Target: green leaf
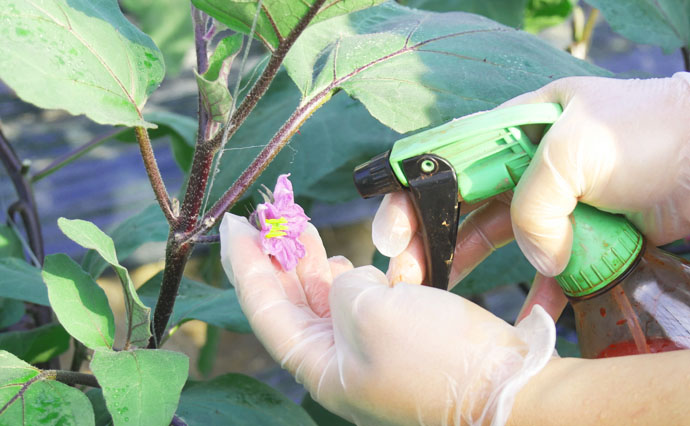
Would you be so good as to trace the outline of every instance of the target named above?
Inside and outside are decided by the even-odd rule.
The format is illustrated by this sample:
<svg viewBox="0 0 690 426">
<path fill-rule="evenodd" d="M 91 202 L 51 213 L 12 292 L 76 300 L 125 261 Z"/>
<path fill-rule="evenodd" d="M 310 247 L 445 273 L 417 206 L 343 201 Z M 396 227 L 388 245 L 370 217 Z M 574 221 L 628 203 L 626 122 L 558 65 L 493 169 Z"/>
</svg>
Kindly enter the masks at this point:
<svg viewBox="0 0 690 426">
<path fill-rule="evenodd" d="M 126 220 L 116 227 L 111 233 L 113 242 L 116 248 L 119 261 L 123 261 L 129 257 L 134 251 L 142 245 L 148 242 L 157 242 L 166 241 L 168 236 L 169 228 L 168 224 L 158 204 L 152 204 L 137 214 Z M 108 263 L 100 256 L 96 250 L 89 250 L 82 261 L 83 268 L 95 278 L 98 278 L 108 266 Z"/>
<path fill-rule="evenodd" d="M 233 34 L 221 40 L 216 47 L 213 53 L 209 59 L 209 63 L 207 71 L 203 73 L 203 77 L 211 81 L 215 81 L 221 76 L 221 72 L 225 64 L 232 61 L 232 60 L 242 47 L 243 37 L 241 34 Z"/>
<path fill-rule="evenodd" d="M 600 10 L 614 31 L 635 42 L 660 46 L 668 53 L 683 46 L 690 46 L 690 1 L 686 0 L 587 0 L 587 3 Z"/>
<path fill-rule="evenodd" d="M 225 123 L 230 112 L 232 98 L 227 86 L 227 82 L 220 78 L 214 81 L 209 80 L 195 73 L 203 108 L 207 111 L 211 119 L 216 122 Z"/>
<path fill-rule="evenodd" d="M 228 74 L 233 60 L 235 56 L 239 51 L 242 45 L 243 36 L 240 34 L 235 34 L 221 40 L 209 60 L 209 65 L 208 69 L 204 74 L 200 75 L 195 71 L 197 82 L 203 107 L 208 113 L 212 120 L 221 123 L 225 123 L 230 112 L 232 98 L 228 88 Z"/>
<path fill-rule="evenodd" d="M 313 399 L 309 393 L 307 393 L 302 401 L 301 405 L 319 426 L 350 426 L 354 424 L 334 414 L 327 410 Z"/>
<path fill-rule="evenodd" d="M 317 426 L 305 411 L 278 391 L 252 378 L 239 374 L 226 374 L 205 382 L 198 382 L 190 381 L 182 392 L 177 413 L 190 426 L 202 426 L 228 424 L 235 426 L 252 426 L 256 425 L 269 426 Z"/>
<path fill-rule="evenodd" d="M 167 76 L 175 76 L 179 73 L 185 54 L 193 47 L 194 39 L 194 33 L 190 11 L 190 0 L 121 0 L 120 3 L 125 10 L 133 14 L 139 27 L 152 38 L 161 51 L 165 60 Z"/>
<path fill-rule="evenodd" d="M 5 225 L 0 225 L 0 257 L 14 257 L 24 259 L 23 247 L 20 239 L 13 227 Z"/>
<path fill-rule="evenodd" d="M 18 300 L 0 297 L 0 329 L 3 329 L 15 324 L 21 320 L 25 313 L 25 307 L 24 302 Z"/>
<path fill-rule="evenodd" d="M 334 96 L 309 119 L 259 178 L 256 184 L 247 193 L 252 194 L 262 184 L 272 188 L 279 174 L 289 172 L 296 195 L 331 202 L 338 202 L 359 197 L 352 181 L 352 171 L 355 166 L 388 149 L 400 135 L 386 127 L 371 116 L 363 105 L 342 93 Z M 289 116 L 299 101 L 299 93 L 285 72 L 280 72 L 254 111 L 225 148 L 228 152 L 223 155 L 211 198 L 216 199 L 228 188 Z"/>
<path fill-rule="evenodd" d="M 220 289 L 183 277 L 180 286 L 168 327 L 172 327 L 185 321 L 193 319 L 197 319 L 227 330 L 242 333 L 250 333 L 251 329 L 246 318 L 242 312 L 234 289 Z M 150 306 L 155 306 L 159 293 L 162 280 L 162 270 L 138 289 L 140 298 Z"/>
<path fill-rule="evenodd" d="M 116 0 L 56 0 L 47 2 L 0 0 L 0 8 L 3 12 L 4 20 L 0 30 L 0 78 L 24 100 L 43 108 L 63 109 L 74 115 L 84 114 L 96 122 L 103 124 L 156 127 L 143 118 L 142 109 L 148 97 L 159 85 L 164 75 L 163 57 L 151 39 L 126 20 L 120 11 Z"/>
<path fill-rule="evenodd" d="M 0 424 L 15 426 L 53 425 L 94 426 L 94 416 L 89 400 L 80 390 L 58 382 L 47 380 L 41 375 L 41 371 L 24 362 L 6 351 L 0 351 Z"/>
<path fill-rule="evenodd" d="M 92 223 L 87 221 L 58 218 L 58 225 L 64 234 L 78 244 L 86 248 L 95 250 L 102 258 L 112 266 L 119 278 L 123 288 L 126 312 L 127 330 L 126 346 L 130 345 L 145 346 L 151 336 L 150 328 L 150 309 L 143 304 L 137 295 L 136 290 L 127 270 L 118 263 L 117 257 L 113 240 Z"/>
<path fill-rule="evenodd" d="M 465 297 L 486 292 L 497 287 L 522 282 L 531 283 L 534 277 L 536 271 L 526 259 L 515 242 L 512 242 L 504 247 L 500 248 L 479 265 L 464 279 L 454 287 L 452 291 Z"/>
<path fill-rule="evenodd" d="M 89 274 L 83 271 L 79 265 L 63 253 L 46 256 L 42 275 L 48 289 L 50 304 L 63 327 L 75 338 L 91 349 L 103 348 L 112 349 L 115 331 L 114 316 L 110 309 L 106 295 Z"/>
<path fill-rule="evenodd" d="M 45 306 L 49 306 L 48 292 L 41 276 L 41 270 L 17 258 L 2 258 L 0 261 L 0 276 L 2 276 L 2 280 L 0 280 L 0 297 L 2 297 L 34 303 Z"/>
<path fill-rule="evenodd" d="M 435 13 L 406 8 L 391 2 L 309 27 L 297 41 L 287 56 L 284 65 L 303 94 L 302 104 L 324 100 L 336 88 L 341 88 L 364 104 L 372 115 L 384 124 L 401 133 L 441 123 L 480 110 L 486 110 L 516 95 L 538 88 L 555 79 L 570 75 L 606 75 L 610 73 L 556 49 L 532 35 L 506 27 L 476 15 L 461 13 Z"/>
<path fill-rule="evenodd" d="M 525 13 L 525 20 L 524 29 L 529 32 L 536 33 L 546 28 L 560 24 L 571 14 L 577 0 L 529 0 Z"/>
<path fill-rule="evenodd" d="M 437 12 L 443 12 L 462 11 L 481 15 L 498 22 L 511 27 L 518 28 L 522 27 L 527 0 L 465 0 L 457 1 L 437 0 L 409 0 L 399 2 L 402 4 L 409 7 Z"/>
<path fill-rule="evenodd" d="M 0 349 L 11 353 L 29 363 L 34 364 L 47 361 L 69 350 L 70 336 L 60 324 L 55 323 L 42 326 L 26 331 L 21 331 L 7 332 L 0 334 Z"/>
<path fill-rule="evenodd" d="M 314 0 L 289 1 L 281 0 L 263 0 L 262 9 L 256 23 L 255 37 L 270 48 L 275 49 L 278 45 L 280 40 L 286 38 L 299 21 L 308 11 Z M 257 9 L 258 0 L 192 0 L 193 5 L 234 30 L 245 34 L 249 34 Z M 328 1 L 324 4 L 311 22 L 312 24 L 368 7 L 374 4 L 380 3 L 385 0 L 340 0 L 338 1 Z"/>
<path fill-rule="evenodd" d="M 180 393 L 187 378 L 189 363 L 187 356 L 181 353 L 163 350 L 138 349 L 131 351 L 112 352 L 108 351 L 95 351 L 90 366 L 102 389 L 106 404 L 116 426 L 125 424 L 144 425 L 168 425 L 173 417 L 180 397 Z"/>
</svg>

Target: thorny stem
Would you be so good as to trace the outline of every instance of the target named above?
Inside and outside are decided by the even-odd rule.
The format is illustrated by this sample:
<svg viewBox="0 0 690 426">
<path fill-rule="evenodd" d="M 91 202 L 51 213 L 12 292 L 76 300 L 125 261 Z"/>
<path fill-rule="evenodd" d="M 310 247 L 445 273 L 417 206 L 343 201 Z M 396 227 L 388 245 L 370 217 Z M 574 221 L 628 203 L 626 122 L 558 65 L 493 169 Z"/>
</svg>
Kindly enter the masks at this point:
<svg viewBox="0 0 690 426">
<path fill-rule="evenodd" d="M 208 70 L 208 40 L 206 36 L 208 21 L 208 15 L 199 10 L 192 5 L 191 7 L 194 26 L 195 45 L 195 49 L 197 60 L 197 71 L 200 76 Z M 200 141 L 207 132 L 209 125 L 209 120 L 208 113 L 203 106 L 201 93 L 199 91 L 198 102 L 198 121 L 199 119 L 198 136 Z"/>
<path fill-rule="evenodd" d="M 247 117 L 267 90 L 278 71 L 286 55 L 298 37 L 304 30 L 315 16 L 320 8 L 325 2 L 325 0 L 316 0 L 307 13 L 298 23 L 290 33 L 279 45 L 272 55 L 267 65 L 262 74 L 230 119 L 228 123 L 228 130 L 225 136 L 220 132 L 215 136 L 211 143 L 215 146 L 220 146 L 222 143 L 222 138 L 230 139 Z"/>
<path fill-rule="evenodd" d="M 278 71 L 287 53 L 294 43 L 318 12 L 326 0 L 316 0 L 294 28 L 273 53 L 264 71 L 242 102 L 229 119 L 227 131 L 219 131 L 212 140 L 198 140 L 194 155 L 190 177 L 181 208 L 180 221 L 172 222 L 171 229 L 166 248 L 166 263 L 159 296 L 155 309 L 153 325 L 153 335 L 148 348 L 155 348 L 161 340 L 172 311 L 184 268 L 193 248 L 193 243 L 190 238 L 179 239 L 177 235 L 188 236 L 199 234 L 189 232 L 196 229 L 208 230 L 230 204 L 226 204 L 225 208 L 214 216 L 205 215 L 200 225 L 197 221 L 214 155 L 222 144 L 224 138 L 229 139 L 244 121 L 267 90 Z M 280 149 L 308 115 L 300 120 L 296 118 L 292 119 L 293 126 L 283 126 L 279 132 L 289 132 L 286 139 L 281 138 L 268 146 L 283 144 L 274 153 L 265 155 L 247 184 L 239 190 L 240 194 L 244 192 Z M 296 111 L 293 117 L 301 110 L 304 115 L 306 106 Z M 203 129 L 199 128 L 198 134 L 203 134 Z M 237 189 L 240 185 L 236 183 L 233 187 Z M 235 199 L 237 197 L 223 197 Z"/>
<path fill-rule="evenodd" d="M 156 198 L 168 222 L 172 227 L 178 221 L 172 210 L 171 203 L 166 188 L 161 176 L 155 157 L 147 130 L 142 127 L 135 127 L 135 134 L 137 139 L 144 164 L 153 190 Z"/>
<path fill-rule="evenodd" d="M 47 375 L 47 378 L 53 378 L 58 381 L 70 385 L 83 385 L 96 388 L 101 388 L 95 376 L 90 374 L 82 373 L 73 371 L 57 370 L 47 370 L 43 372 Z"/>
<path fill-rule="evenodd" d="M 127 129 L 115 129 L 98 136 L 75 150 L 67 153 L 57 158 L 44 168 L 31 176 L 30 181 L 34 183 L 47 176 L 59 169 L 84 155 L 94 148 L 116 135 L 127 131 Z"/>
<path fill-rule="evenodd" d="M 278 131 L 249 166 L 244 171 L 225 194 L 213 205 L 194 229 L 178 237 L 183 242 L 198 238 L 197 235 L 202 235 L 212 228 L 221 215 L 237 202 L 244 193 L 253 183 L 286 144 L 307 118 L 312 114 L 325 102 L 329 99 L 333 89 L 329 87 L 323 91 L 321 96 L 316 96 L 309 102 L 296 110 Z"/>
</svg>

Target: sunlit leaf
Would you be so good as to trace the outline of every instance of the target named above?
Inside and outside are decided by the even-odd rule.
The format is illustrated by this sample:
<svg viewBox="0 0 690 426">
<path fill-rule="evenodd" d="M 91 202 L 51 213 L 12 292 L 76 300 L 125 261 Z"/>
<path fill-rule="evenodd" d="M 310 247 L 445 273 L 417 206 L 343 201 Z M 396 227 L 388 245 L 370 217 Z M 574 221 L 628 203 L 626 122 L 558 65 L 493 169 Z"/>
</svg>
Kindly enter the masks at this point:
<svg viewBox="0 0 690 426">
<path fill-rule="evenodd" d="M 574 7 L 577 3 L 577 0 L 529 0 L 526 8 L 524 29 L 529 32 L 536 33 L 546 28 L 560 24 L 572 13 Z"/>
<path fill-rule="evenodd" d="M 406 8 L 391 2 L 312 26 L 306 30 L 293 46 L 284 63 L 289 73 L 303 94 L 302 104 L 321 100 L 338 87 L 364 104 L 375 118 L 397 131 L 406 132 L 448 121 L 459 116 L 491 108 L 516 95 L 538 88 L 555 79 L 570 75 L 605 75 L 609 73 L 552 47 L 534 36 L 502 25 L 477 15 L 462 13 L 435 13 Z"/>
<path fill-rule="evenodd" d="M 102 348 L 111 349 L 113 344 L 115 330 L 114 317 L 110 309 L 106 295 L 90 275 L 83 271 L 79 265 L 63 253 L 46 256 L 42 275 L 48 289 L 50 304 L 63 327 L 75 338 L 89 348 L 93 349 Z"/>
<path fill-rule="evenodd" d="M 116 426 L 129 424 L 138 425 L 168 425 L 176 410 L 183 385 L 187 379 L 189 363 L 187 356 L 181 353 L 164 350 L 137 349 L 132 351 L 111 352 L 107 351 L 95 351 L 90 366 L 101 387 L 106 404 Z"/>
<path fill-rule="evenodd" d="M 60 425 L 83 426 L 94 426 L 94 417 L 90 402 L 83 392 L 77 389 L 61 383 L 46 379 L 39 369 L 35 368 L 5 351 L 0 351 L 0 424 L 11 426 Z"/>
<path fill-rule="evenodd" d="M 286 38 L 299 21 L 308 11 L 314 0 L 287 1 L 283 0 L 264 0 L 257 21 L 255 31 L 255 37 L 271 48 L 276 48 L 280 40 Z M 254 0 L 192 0 L 194 5 L 233 30 L 247 34 L 249 33 L 257 10 L 258 1 Z M 310 24 L 313 24 L 337 16 L 361 9 L 380 3 L 385 0 L 327 0 Z"/>
<path fill-rule="evenodd" d="M 141 302 L 127 270 L 119 264 L 113 240 L 91 222 L 80 220 L 71 220 L 64 218 L 58 218 L 58 226 L 67 237 L 83 247 L 95 250 L 106 262 L 112 266 L 119 278 L 123 288 L 127 325 L 127 336 L 126 345 L 133 344 L 137 346 L 145 346 L 151 336 L 150 328 L 150 309 Z"/>
<path fill-rule="evenodd" d="M 30 1 L 0 0 L 0 8 L 3 12 L 3 23 L 0 27 L 0 78 L 24 100 L 43 108 L 63 109 L 74 115 L 84 114 L 97 123 L 119 125 L 155 127 L 144 119 L 142 109 L 148 97 L 158 86 L 164 75 L 163 57 L 151 39 L 133 25 L 122 15 L 116 0 L 36 0 Z"/>
<path fill-rule="evenodd" d="M 190 10 L 190 0 L 121 0 L 120 3 L 125 10 L 133 14 L 140 29 L 149 35 L 160 49 L 165 60 L 167 76 L 176 76 L 179 72 L 185 54 L 193 48 L 194 34 Z"/>
</svg>

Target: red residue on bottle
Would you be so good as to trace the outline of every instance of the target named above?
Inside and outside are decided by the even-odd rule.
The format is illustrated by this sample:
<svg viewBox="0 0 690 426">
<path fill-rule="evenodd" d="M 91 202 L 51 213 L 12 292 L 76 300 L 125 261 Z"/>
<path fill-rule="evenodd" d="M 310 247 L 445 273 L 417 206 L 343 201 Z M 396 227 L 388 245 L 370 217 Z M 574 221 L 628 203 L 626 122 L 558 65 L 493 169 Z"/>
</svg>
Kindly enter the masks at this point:
<svg viewBox="0 0 690 426">
<path fill-rule="evenodd" d="M 602 307 L 601 309 L 600 307 L 600 315 L 603 317 L 607 316 L 606 315 L 606 309 Z"/>
<path fill-rule="evenodd" d="M 634 341 L 630 340 L 625 342 L 617 343 L 610 345 L 598 354 L 597 358 L 604 358 L 640 354 Z M 647 339 L 647 345 L 650 353 L 664 352 L 683 349 L 686 349 L 670 339 L 664 338 Z"/>
<path fill-rule="evenodd" d="M 620 326 L 625 324 L 627 323 L 627 319 L 622 319 L 618 321 L 617 320 L 616 325 Z"/>
</svg>

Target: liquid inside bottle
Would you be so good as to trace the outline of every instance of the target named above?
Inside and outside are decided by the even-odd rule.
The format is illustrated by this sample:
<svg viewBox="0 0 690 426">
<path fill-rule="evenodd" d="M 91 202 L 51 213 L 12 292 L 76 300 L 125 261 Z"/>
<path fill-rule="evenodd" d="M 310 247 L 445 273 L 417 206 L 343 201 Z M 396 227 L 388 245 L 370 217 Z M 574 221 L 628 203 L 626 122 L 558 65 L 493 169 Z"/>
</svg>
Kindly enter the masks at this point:
<svg viewBox="0 0 690 426">
<path fill-rule="evenodd" d="M 636 261 L 621 277 L 595 293 L 577 298 L 570 298 L 574 311 L 581 355 L 586 358 L 598 358 L 669 351 L 690 348 L 690 263 L 657 248 L 647 245 L 640 253 Z"/>
</svg>

